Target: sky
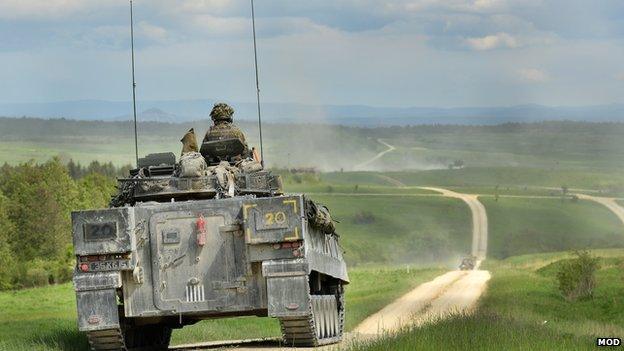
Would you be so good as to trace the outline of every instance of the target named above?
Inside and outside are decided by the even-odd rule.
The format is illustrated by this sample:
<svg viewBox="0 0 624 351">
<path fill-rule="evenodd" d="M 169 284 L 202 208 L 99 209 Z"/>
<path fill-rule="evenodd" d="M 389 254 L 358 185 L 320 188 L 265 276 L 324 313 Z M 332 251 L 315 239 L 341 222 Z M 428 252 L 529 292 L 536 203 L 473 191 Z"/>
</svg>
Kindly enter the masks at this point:
<svg viewBox="0 0 624 351">
<path fill-rule="evenodd" d="M 624 103 L 624 0 L 581 1 L 577 0 L 342 0 L 255 0 L 262 101 L 319 104 L 449 107 L 470 106 L 502 106 L 534 103 L 557 106 L 570 106 Z M 124 0 L 0 0 L 0 103 L 41 102 L 90 99 L 105 100 L 127 100 L 131 99 L 129 36 L 129 2 Z M 251 102 L 255 100 L 255 87 L 250 2 L 245 0 L 135 0 L 134 4 L 136 59 L 137 98 L 147 100 L 216 99 L 228 101 Z"/>
</svg>

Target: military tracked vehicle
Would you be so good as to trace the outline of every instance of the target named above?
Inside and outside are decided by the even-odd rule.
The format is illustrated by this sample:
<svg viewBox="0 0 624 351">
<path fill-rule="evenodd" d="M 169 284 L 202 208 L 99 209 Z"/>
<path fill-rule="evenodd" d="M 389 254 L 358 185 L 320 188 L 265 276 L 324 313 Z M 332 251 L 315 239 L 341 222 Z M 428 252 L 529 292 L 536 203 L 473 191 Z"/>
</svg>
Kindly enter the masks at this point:
<svg viewBox="0 0 624 351">
<path fill-rule="evenodd" d="M 270 316 L 280 320 L 284 346 L 316 346 L 340 341 L 343 335 L 345 306 L 344 287 L 349 281 L 337 235 L 328 210 L 300 195 L 282 194 L 280 178 L 249 158 L 234 160 L 226 156 L 240 153 L 245 146 L 237 139 L 203 142 L 200 152 L 185 154 L 177 161 L 173 153 L 153 154 L 141 159 L 128 178 L 119 179 L 119 193 L 111 200 L 111 208 L 72 212 L 74 248 L 77 260 L 74 282 L 76 292 L 79 330 L 86 332 L 92 350 L 167 350 L 172 330 L 206 319 L 245 315 Z"/>
<path fill-rule="evenodd" d="M 462 259 L 462 260 L 459 266 L 460 271 L 461 270 L 474 270 L 476 265 L 477 258 L 474 256 L 467 256 Z"/>
</svg>

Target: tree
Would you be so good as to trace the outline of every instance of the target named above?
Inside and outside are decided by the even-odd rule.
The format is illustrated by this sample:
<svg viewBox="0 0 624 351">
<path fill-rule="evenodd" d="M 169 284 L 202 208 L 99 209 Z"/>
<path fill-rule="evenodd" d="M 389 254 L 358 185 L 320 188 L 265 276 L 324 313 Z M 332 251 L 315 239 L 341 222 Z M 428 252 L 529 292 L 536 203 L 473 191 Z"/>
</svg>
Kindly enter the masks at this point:
<svg viewBox="0 0 624 351">
<path fill-rule="evenodd" d="M 19 252 L 21 257 L 53 259 L 59 256 L 67 244 L 71 242 L 70 211 L 76 208 L 79 193 L 76 185 L 70 177 L 66 169 L 57 158 L 40 165 L 36 165 L 32 162 L 20 165 L 3 174 L 4 181 L 1 189 L 9 199 L 7 208 L 9 217 L 19 230 L 19 234 L 10 239 L 10 244 L 15 252 Z"/>
<path fill-rule="evenodd" d="M 16 232 L 15 229 L 15 225 L 10 221 L 7 210 L 8 200 L 0 191 L 0 290 L 13 288 L 16 275 L 17 265 L 13 253 L 9 244 L 10 239 L 14 237 Z"/>
<path fill-rule="evenodd" d="M 111 197 L 116 192 L 115 182 L 112 177 L 107 177 L 101 174 L 95 173 L 90 173 L 78 181 L 79 195 L 78 207 L 75 209 L 102 208 L 106 207 L 110 201 Z"/>
</svg>

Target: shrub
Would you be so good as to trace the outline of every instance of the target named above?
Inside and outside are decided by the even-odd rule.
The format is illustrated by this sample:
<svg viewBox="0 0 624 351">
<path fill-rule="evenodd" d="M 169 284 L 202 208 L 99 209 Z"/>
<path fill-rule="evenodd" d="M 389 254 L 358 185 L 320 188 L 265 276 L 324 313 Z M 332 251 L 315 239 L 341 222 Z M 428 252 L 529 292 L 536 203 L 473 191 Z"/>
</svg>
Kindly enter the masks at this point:
<svg viewBox="0 0 624 351">
<path fill-rule="evenodd" d="M 36 259 L 31 261 L 24 263 L 24 274 L 20 278 L 20 282 L 22 286 L 27 287 L 36 287 L 41 286 L 48 285 L 53 278 L 51 273 L 49 270 L 50 263 L 40 259 Z"/>
<path fill-rule="evenodd" d="M 368 211 L 360 211 L 355 214 L 354 219 L 354 223 L 357 224 L 371 224 L 375 222 L 375 217 L 373 213 Z"/>
<path fill-rule="evenodd" d="M 599 268 L 599 259 L 591 255 L 589 251 L 575 251 L 574 254 L 577 257 L 563 262 L 556 276 L 558 283 L 558 287 L 564 298 L 569 301 L 575 301 L 581 299 L 589 299 L 593 297 L 593 292 L 596 285 L 595 273 Z"/>
</svg>

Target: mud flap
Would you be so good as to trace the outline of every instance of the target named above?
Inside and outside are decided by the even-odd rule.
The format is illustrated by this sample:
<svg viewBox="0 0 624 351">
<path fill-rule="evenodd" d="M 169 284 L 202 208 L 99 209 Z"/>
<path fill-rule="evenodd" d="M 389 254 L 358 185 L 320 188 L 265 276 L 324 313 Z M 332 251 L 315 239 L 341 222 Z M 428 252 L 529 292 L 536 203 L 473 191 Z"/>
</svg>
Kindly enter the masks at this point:
<svg viewBox="0 0 624 351">
<path fill-rule="evenodd" d="M 271 317 L 290 317 L 307 316 L 310 312 L 310 299 L 307 266 L 305 263 L 297 260 L 287 261 L 267 261 L 263 262 L 263 274 L 267 280 L 268 315 Z"/>
<path fill-rule="evenodd" d="M 74 278 L 74 282 L 76 293 L 78 316 L 78 326 L 80 331 L 91 331 L 120 328 L 116 289 L 121 287 L 121 279 L 118 272 L 112 273 L 103 273 L 78 275 Z"/>
</svg>

